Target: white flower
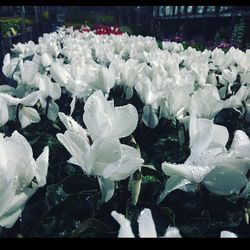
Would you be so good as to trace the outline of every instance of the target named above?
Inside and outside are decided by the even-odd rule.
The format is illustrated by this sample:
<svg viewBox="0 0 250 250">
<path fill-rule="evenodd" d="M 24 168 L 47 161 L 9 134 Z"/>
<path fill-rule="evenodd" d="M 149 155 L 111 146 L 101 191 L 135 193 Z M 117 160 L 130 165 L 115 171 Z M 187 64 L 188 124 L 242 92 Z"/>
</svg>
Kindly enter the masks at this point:
<svg viewBox="0 0 250 250">
<path fill-rule="evenodd" d="M 32 123 L 38 123 L 41 119 L 36 109 L 29 107 L 21 107 L 18 113 L 19 120 L 21 124 L 21 127 L 24 128 Z"/>
<path fill-rule="evenodd" d="M 228 152 L 225 147 L 229 137 L 227 129 L 222 126 L 213 124 L 212 120 L 204 119 L 197 119 L 195 114 L 191 113 L 189 130 L 191 154 L 184 164 L 173 164 L 165 162 L 162 165 L 163 172 L 170 177 L 166 183 L 165 189 L 159 198 L 159 202 L 163 200 L 169 193 L 176 189 L 183 188 L 190 183 L 189 187 L 195 188 L 197 183 L 201 183 L 211 192 L 221 195 L 230 195 L 234 194 L 238 195 L 240 191 L 247 183 L 246 173 L 250 168 L 250 140 L 243 131 L 236 131 L 230 151 Z"/>
<path fill-rule="evenodd" d="M 85 105 L 85 111 L 83 118 L 88 130 L 85 130 L 70 117 L 67 116 L 62 113 L 59 113 L 59 117 L 66 127 L 67 129 L 64 134 L 57 134 L 58 139 L 66 148 L 73 157 L 68 161 L 79 166 L 89 175 L 99 176 L 99 182 L 102 192 L 104 200 L 107 201 L 111 198 L 114 192 L 114 181 L 124 180 L 141 167 L 143 160 L 141 159 L 139 151 L 132 147 L 120 143 L 118 138 L 130 135 L 137 125 L 138 115 L 136 110 L 132 105 L 128 105 L 121 107 L 114 107 L 113 102 L 108 102 L 104 97 L 101 91 L 97 91 L 89 97 Z M 91 142 L 88 136 L 88 131 L 91 137 Z M 131 119 L 130 123 L 125 122 Z"/>
<path fill-rule="evenodd" d="M 212 53 L 212 61 L 214 66 L 218 67 L 222 67 L 225 62 L 225 54 L 222 49 L 219 49 L 217 48 L 213 50 Z"/>
<path fill-rule="evenodd" d="M 143 121 L 145 125 L 152 129 L 156 127 L 157 126 L 159 121 L 158 118 L 157 113 L 156 115 L 156 110 L 155 110 L 151 107 L 153 106 L 145 105 L 143 109 L 142 121 Z"/>
<path fill-rule="evenodd" d="M 35 62 L 26 60 L 24 63 L 21 60 L 20 63 L 21 83 L 23 84 L 27 84 L 30 85 L 35 76 L 38 71 L 38 66 Z"/>
<path fill-rule="evenodd" d="M 135 88 L 141 99 L 145 105 L 143 109 L 143 114 L 142 119 L 146 126 L 151 127 L 149 128 L 154 128 L 157 126 L 158 122 L 157 110 L 160 104 L 165 92 L 160 84 L 162 82 L 160 78 L 156 78 L 152 81 L 147 77 L 145 76 L 137 82 Z"/>
<path fill-rule="evenodd" d="M 11 78 L 13 75 L 16 69 L 20 59 L 18 58 L 16 58 L 10 59 L 10 55 L 11 54 L 7 53 L 4 58 L 3 63 L 2 71 L 4 75 L 8 78 Z"/>
<path fill-rule="evenodd" d="M 39 73 L 37 73 L 34 80 L 36 83 L 40 91 L 43 91 L 46 97 L 49 96 L 54 100 L 56 100 L 60 98 L 61 94 L 61 89 L 58 83 L 52 82 L 50 78 L 46 75 L 43 75 Z"/>
<path fill-rule="evenodd" d="M 53 62 L 50 69 L 51 78 L 53 78 L 59 85 L 63 87 L 67 87 L 67 83 L 70 77 L 70 73 L 68 72 L 64 66 L 59 63 Z"/>
<path fill-rule="evenodd" d="M 229 231 L 221 231 L 220 238 L 238 238 L 237 235 Z"/>
<path fill-rule="evenodd" d="M 162 44 L 162 48 L 163 50 L 167 50 L 173 53 L 177 53 L 184 50 L 183 45 L 181 43 L 171 42 L 164 42 L 163 40 Z"/>
<path fill-rule="evenodd" d="M 13 45 L 14 48 L 10 50 L 13 50 L 11 51 L 18 55 L 19 58 L 22 58 L 34 55 L 37 45 L 32 41 L 28 41 L 28 43 L 23 43 L 23 44 L 19 42 L 19 43 Z"/>
<path fill-rule="evenodd" d="M 47 67 L 51 65 L 53 61 L 54 60 L 50 57 L 52 56 L 50 56 L 46 53 L 45 52 L 42 56 L 41 54 L 41 60 L 40 58 L 42 66 L 46 68 Z"/>
<path fill-rule="evenodd" d="M 132 59 L 128 59 L 124 64 L 122 69 L 121 70 L 120 76 L 121 80 L 122 83 L 129 87 L 133 87 L 135 85 L 138 78 L 138 77 L 137 73 L 140 65 L 138 62 L 138 60 Z"/>
<path fill-rule="evenodd" d="M 156 238 L 157 234 L 155 226 L 152 215 L 151 210 L 147 208 L 143 209 L 145 210 L 142 210 L 138 219 L 139 235 L 140 238 L 150 237 L 151 238 Z M 117 211 L 112 211 L 111 215 L 112 215 L 115 220 L 120 224 L 120 229 L 118 235 L 119 238 L 127 237 L 128 238 L 134 238 L 135 236 L 132 230 L 130 220 L 126 219 L 124 215 L 116 212 Z M 166 231 L 164 236 L 161 237 L 168 238 L 181 238 L 179 231 L 176 227 L 171 227 L 169 226 Z"/>
<path fill-rule="evenodd" d="M 9 112 L 10 114 L 10 110 L 13 106 L 15 109 L 18 104 L 22 104 L 26 106 L 34 106 L 38 100 L 39 96 L 39 92 L 34 92 L 22 98 L 17 98 L 5 93 L 0 93 L 0 126 L 3 126 L 11 118 Z M 26 124 L 27 127 L 27 122 L 25 122 Z"/>
<path fill-rule="evenodd" d="M 168 119 L 178 118 L 183 116 L 184 111 L 188 110 L 190 102 L 190 98 L 188 93 L 184 86 L 176 86 L 173 88 L 166 86 L 167 94 L 166 98 L 161 105 L 160 113 L 162 117 L 164 117 Z"/>
<path fill-rule="evenodd" d="M 85 104 L 84 109 L 83 119 L 93 140 L 103 137 L 120 138 L 128 136 L 134 131 L 137 125 L 138 121 L 138 114 L 136 109 L 133 105 L 129 104 L 124 106 L 118 107 L 114 107 L 114 101 L 107 101 L 100 90 L 92 94 L 87 100 Z"/>
<path fill-rule="evenodd" d="M 86 174 L 97 176 L 101 178 L 99 181 L 100 183 L 103 195 L 105 201 L 108 201 L 112 197 L 114 190 L 114 185 L 113 181 L 117 181 L 125 179 L 135 172 L 142 165 L 143 161 L 140 157 L 140 153 L 135 149 L 129 146 L 121 144 L 118 139 L 108 138 L 104 138 L 96 139 L 91 146 L 88 137 L 83 137 L 82 134 L 75 133 L 67 129 L 64 134 L 57 134 L 58 139 L 66 148 L 70 153 L 73 157 L 68 161 L 74 164 L 79 165 L 83 170 Z"/>
<path fill-rule="evenodd" d="M 113 69 L 111 68 L 106 68 L 105 66 L 101 66 L 98 73 L 97 72 L 97 77 L 94 82 L 90 82 L 90 85 L 93 89 L 98 90 L 102 90 L 104 94 L 108 94 L 109 93 L 111 88 L 114 86 L 116 79 L 115 73 Z"/>
<path fill-rule="evenodd" d="M 191 97 L 190 110 L 191 113 L 194 108 L 198 109 L 197 110 L 197 116 L 199 117 L 211 119 L 223 109 L 224 105 L 223 101 L 221 100 L 219 95 L 218 90 L 215 86 L 211 85 L 205 85 L 205 87 L 196 91 Z"/>
<path fill-rule="evenodd" d="M 230 69 L 223 69 L 222 72 L 222 77 L 232 85 L 236 79 L 237 77 L 237 68 L 235 67 L 230 67 Z"/>
<path fill-rule="evenodd" d="M 11 137 L 6 137 L 2 134 L 0 134 L 0 156 L 1 160 L 0 165 L 0 226 L 9 228 L 13 226 L 21 214 L 26 202 L 35 193 L 38 188 L 43 186 L 46 184 L 46 180 L 48 165 L 48 158 L 49 152 L 48 147 L 45 147 L 42 154 L 35 161 L 33 157 L 32 148 L 24 137 L 16 131 L 14 131 Z M 31 180 L 36 179 L 36 184 Z"/>
</svg>

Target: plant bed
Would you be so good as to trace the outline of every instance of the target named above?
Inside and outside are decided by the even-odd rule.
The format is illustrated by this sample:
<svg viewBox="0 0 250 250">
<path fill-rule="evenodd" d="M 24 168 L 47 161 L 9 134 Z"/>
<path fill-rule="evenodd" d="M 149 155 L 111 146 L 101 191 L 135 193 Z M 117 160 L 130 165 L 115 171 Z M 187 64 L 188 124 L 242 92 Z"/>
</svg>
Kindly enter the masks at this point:
<svg viewBox="0 0 250 250">
<path fill-rule="evenodd" d="M 55 32 L 41 36 L 36 44 L 32 42 L 15 44 L 11 53 L 5 56 L 3 70 L 5 81 L 0 87 L 0 179 L 0 237 L 181 237 L 194 238 L 217 237 L 249 237 L 249 222 L 250 208 L 249 203 L 250 137 L 250 76 L 249 51 L 244 52 L 232 47 L 226 53 L 221 49 L 199 51 L 190 47 L 184 49 L 181 43 L 163 42 L 159 44 L 155 38 L 122 34 L 97 34 L 93 31 L 81 32 L 70 27 L 61 27 Z"/>
</svg>

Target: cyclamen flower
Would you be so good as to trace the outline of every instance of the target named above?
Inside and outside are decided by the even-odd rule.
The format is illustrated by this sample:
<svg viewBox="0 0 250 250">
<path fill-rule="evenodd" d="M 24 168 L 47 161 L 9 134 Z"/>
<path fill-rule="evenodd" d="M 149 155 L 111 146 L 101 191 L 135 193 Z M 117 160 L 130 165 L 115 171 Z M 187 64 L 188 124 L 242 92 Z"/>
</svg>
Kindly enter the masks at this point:
<svg viewBox="0 0 250 250">
<path fill-rule="evenodd" d="M 97 74 L 97 78 L 92 82 L 90 82 L 90 86 L 94 89 L 103 91 L 103 93 L 108 94 L 115 84 L 116 79 L 114 70 L 111 68 L 106 68 L 105 66 L 101 66 Z"/>
<path fill-rule="evenodd" d="M 46 146 L 40 156 L 35 160 L 33 157 L 32 148 L 24 137 L 16 131 L 14 131 L 11 137 L 4 137 L 4 134 L 0 134 L 0 210 L 0 226 L 11 228 L 15 223 L 21 214 L 26 202 L 35 193 L 38 188 L 43 186 L 46 184 L 46 180 L 48 165 L 49 150 Z M 33 181 L 35 177 L 36 182 Z"/>
<path fill-rule="evenodd" d="M 13 45 L 14 48 L 10 49 L 13 50 L 11 51 L 18 55 L 19 58 L 22 58 L 34 55 L 35 51 L 37 47 L 37 45 L 32 41 L 28 41 L 28 43 L 23 43 L 23 44 L 19 42 L 19 43 Z"/>
<path fill-rule="evenodd" d="M 139 237 L 142 238 L 148 237 L 152 238 L 156 238 L 157 234 L 155 226 L 152 215 L 151 210 L 147 208 L 143 209 L 145 210 L 142 210 L 138 219 L 139 233 Z M 112 211 L 111 215 L 120 225 L 120 229 L 118 235 L 119 238 L 127 237 L 128 238 L 134 238 L 135 236 L 132 230 L 130 220 L 126 219 L 124 215 L 116 212 L 117 211 Z M 182 237 L 179 232 L 178 228 L 169 226 L 166 231 L 163 237 L 168 238 L 180 238 Z"/>
<path fill-rule="evenodd" d="M 58 139 L 66 148 L 70 152 L 72 156 L 69 162 L 80 166 L 86 174 L 99 177 L 99 181 L 104 200 L 107 201 L 113 196 L 114 190 L 114 181 L 124 180 L 141 167 L 143 161 L 140 156 L 140 152 L 134 148 L 120 143 L 119 138 L 130 135 L 137 126 L 138 116 L 136 109 L 131 104 L 120 107 L 114 107 L 113 101 L 107 101 L 101 91 L 97 91 L 89 97 L 86 103 L 85 103 L 83 119 L 88 130 L 83 129 L 72 117 L 67 116 L 63 113 L 59 113 L 59 117 L 67 129 L 64 134 L 57 134 Z M 90 135 L 91 141 L 89 138 L 88 133 Z"/>
<path fill-rule="evenodd" d="M 85 104 L 84 109 L 83 119 L 93 140 L 103 137 L 118 138 L 129 136 L 135 129 L 137 125 L 138 121 L 138 114 L 136 109 L 133 105 L 129 104 L 119 107 L 114 107 L 114 101 L 107 101 L 102 92 L 99 90 L 92 94 L 87 100 Z"/>
<path fill-rule="evenodd" d="M 20 60 L 19 58 L 12 58 L 11 60 L 10 55 L 11 54 L 7 53 L 4 58 L 3 63 L 2 71 L 4 75 L 8 78 L 11 78 L 13 75 L 15 71 Z"/>
<path fill-rule="evenodd" d="M 40 92 L 36 91 L 22 98 L 17 98 L 5 93 L 0 93 L 0 126 L 2 126 L 10 120 L 12 120 L 15 118 L 14 115 L 18 104 L 22 104 L 23 105 L 19 111 L 18 116 L 19 114 L 19 120 L 23 129 L 25 127 L 32 123 L 35 123 L 40 121 L 40 117 L 38 113 L 35 109 L 30 107 L 25 107 L 28 106 L 34 106 L 37 102 L 39 98 Z M 13 109 L 14 107 L 14 111 L 13 113 Z"/>
<path fill-rule="evenodd" d="M 190 147 L 191 153 L 187 160 L 182 164 L 162 163 L 162 169 L 164 173 L 171 177 L 166 181 L 165 189 L 157 201 L 160 202 L 171 192 L 176 189 L 180 188 L 184 190 L 194 190 L 197 184 L 201 183 L 211 192 L 221 195 L 230 195 L 234 194 L 239 195 L 240 191 L 248 182 L 246 175 L 250 167 L 250 140 L 244 132 L 239 130 L 235 132 L 231 148 L 228 152 L 225 147 L 229 137 L 227 129 L 222 126 L 213 124 L 212 120 L 196 118 L 195 112 L 192 112 L 190 120 L 189 132 L 190 140 Z M 188 184 L 189 188 L 185 189 Z"/>
</svg>

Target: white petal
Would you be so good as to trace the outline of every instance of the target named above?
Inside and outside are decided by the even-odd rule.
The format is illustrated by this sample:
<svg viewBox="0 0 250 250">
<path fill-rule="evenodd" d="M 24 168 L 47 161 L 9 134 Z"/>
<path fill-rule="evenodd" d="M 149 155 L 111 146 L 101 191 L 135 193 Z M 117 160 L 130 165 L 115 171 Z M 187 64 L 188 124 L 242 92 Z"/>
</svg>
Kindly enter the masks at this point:
<svg viewBox="0 0 250 250">
<path fill-rule="evenodd" d="M 121 157 L 119 160 L 119 162 L 115 162 L 104 170 L 103 174 L 105 178 L 109 178 L 113 180 L 121 180 L 125 179 L 131 175 L 138 169 L 140 169 L 141 166 L 143 162 L 143 159 L 141 159 L 139 151 L 132 147 L 125 145 L 121 144 Z"/>
<path fill-rule="evenodd" d="M 205 150 L 208 147 L 212 140 L 213 130 L 213 123 L 211 120 L 200 118 L 201 119 L 196 118 L 196 114 L 192 112 L 190 118 L 189 132 L 191 153 L 192 152 L 193 153 L 199 154 Z"/>
<path fill-rule="evenodd" d="M 59 106 L 54 101 L 50 101 L 49 104 L 48 110 L 47 117 L 49 120 L 55 121 L 58 115 L 59 110 Z"/>
<path fill-rule="evenodd" d="M 0 92 L 2 93 L 11 94 L 9 95 L 14 95 L 16 89 L 14 87 L 7 85 L 1 85 L 0 88 Z"/>
<path fill-rule="evenodd" d="M 138 219 L 139 229 L 139 235 L 141 238 L 146 237 L 151 237 L 156 238 L 157 236 L 157 235 L 154 222 L 152 216 L 151 210 L 146 208 L 143 211 L 142 210 Z"/>
<path fill-rule="evenodd" d="M 240 150 L 242 146 L 249 145 L 250 145 L 250 140 L 246 133 L 244 131 L 240 130 L 236 130 L 234 134 L 233 140 L 231 146 L 230 151 L 234 150 L 235 151 Z"/>
<path fill-rule="evenodd" d="M 239 163 L 237 165 L 237 161 L 233 162 L 229 162 L 225 163 L 225 167 L 224 165 L 219 165 L 214 168 L 210 173 L 205 176 L 203 181 L 202 182 L 203 185 L 210 191 L 217 194 L 222 195 L 230 195 L 235 194 L 233 193 L 239 194 L 240 190 L 247 184 L 247 180 L 246 175 L 248 169 L 247 164 L 246 162 L 245 164 Z"/>
<path fill-rule="evenodd" d="M 245 86 L 241 86 L 240 88 L 235 95 L 240 101 L 245 101 L 247 97 L 249 92 L 249 88 Z"/>
<path fill-rule="evenodd" d="M 48 92 L 52 99 L 55 100 L 59 99 L 61 96 L 61 86 L 60 88 L 59 84 L 52 82 L 50 82 L 50 88 L 49 92 Z"/>
<path fill-rule="evenodd" d="M 7 105 L 6 101 L 2 99 L 0 99 L 0 127 L 4 125 L 4 124 L 8 122 L 9 118 L 8 106 Z"/>
<path fill-rule="evenodd" d="M 133 105 L 129 104 L 121 107 L 115 107 L 114 114 L 112 121 L 113 129 L 112 133 L 114 137 L 119 138 L 125 137 L 128 136 L 133 133 L 134 130 L 136 129 L 138 121 L 138 114 L 136 109 Z"/>
<path fill-rule="evenodd" d="M 214 124 L 213 126 L 213 130 L 211 144 L 210 143 L 209 147 L 216 147 L 220 146 L 225 147 L 226 144 L 229 138 L 229 133 L 226 127 L 219 125 Z"/>
<path fill-rule="evenodd" d="M 205 150 L 199 154 L 191 153 L 191 154 L 185 162 L 185 165 L 189 165 L 204 166 L 211 166 L 216 159 L 216 161 L 220 158 L 228 154 L 226 148 L 224 147 L 220 147 L 210 148 L 209 146 L 209 148 Z"/>
<path fill-rule="evenodd" d="M 46 180 L 48 169 L 49 154 L 49 150 L 48 146 L 46 146 L 43 151 L 37 159 L 36 162 L 37 166 L 36 171 L 36 177 L 38 182 L 38 186 L 41 187 L 45 185 L 46 184 Z"/>
<path fill-rule="evenodd" d="M 93 175 L 98 175 L 102 176 L 105 169 L 109 167 L 110 165 L 113 166 L 113 164 L 118 164 L 118 162 L 121 157 L 121 145 L 118 139 L 105 138 L 102 138 L 95 140 L 91 147 L 92 163 L 92 168 L 91 170 Z"/>
<path fill-rule="evenodd" d="M 145 107 L 144 105 L 142 119 L 145 125 L 152 129 L 156 127 L 158 124 L 158 118 L 156 114 L 153 110 L 151 106 L 146 105 Z"/>
<path fill-rule="evenodd" d="M 187 92 L 183 86 L 177 86 L 172 90 L 170 96 L 169 94 L 169 99 L 168 101 L 170 109 L 170 114 L 175 115 L 177 115 L 178 111 L 183 110 L 188 103 L 190 98 Z"/>
<path fill-rule="evenodd" d="M 72 157 L 67 161 L 72 164 L 79 165 L 78 160 L 74 157 Z"/>
<path fill-rule="evenodd" d="M 210 167 L 206 166 L 199 166 L 183 164 L 173 164 L 165 162 L 163 163 L 162 164 L 162 169 L 165 174 L 169 176 L 177 175 L 182 177 L 190 181 L 191 182 L 197 182 L 197 183 L 201 182 L 205 175 L 209 173 L 211 169 Z"/>
<path fill-rule="evenodd" d="M 63 134 L 60 134 L 60 133 L 56 135 L 58 140 L 60 141 L 69 152 L 77 161 L 79 166 L 88 174 L 90 174 L 91 163 L 90 160 L 90 146 L 88 142 L 87 138 L 83 137 L 80 135 L 68 130 Z"/>
<path fill-rule="evenodd" d="M 37 92 L 32 92 L 32 93 L 22 98 L 20 98 L 14 97 L 8 94 L 2 93 L 0 93 L 0 95 L 1 99 L 5 101 L 8 105 L 18 105 L 19 103 L 24 105 L 31 106 L 35 105 L 35 104 L 38 100 L 40 93 L 39 91 L 35 91 Z M 19 91 L 21 90 L 19 89 L 18 89 Z"/>
<path fill-rule="evenodd" d="M 2 71 L 5 76 L 9 78 L 11 78 L 14 72 L 17 67 L 18 61 L 19 63 L 19 58 L 16 58 L 10 59 L 10 55 L 11 54 L 7 53 L 4 58 L 3 63 Z"/>
<path fill-rule="evenodd" d="M 175 227 L 171 227 L 169 226 L 166 231 L 165 235 L 162 237 L 169 238 L 182 238 L 182 237 L 179 232 L 179 229 Z"/>
<path fill-rule="evenodd" d="M 133 132 L 137 125 L 138 120 L 138 116 L 136 108 L 130 104 L 120 107 L 114 107 L 113 101 L 107 101 L 103 95 L 101 91 L 97 91 L 89 97 L 85 104 L 84 109 L 83 119 L 93 140 L 102 137 L 109 137 L 119 138 L 124 137 L 129 135 Z"/>
<path fill-rule="evenodd" d="M 21 149 L 24 154 L 23 156 L 30 160 L 32 157 L 33 159 L 33 154 L 32 149 L 30 145 L 24 136 L 19 133 L 19 132 L 15 130 L 12 134 L 11 137 L 5 137 L 6 145 L 6 150 L 9 150 L 9 152 L 7 153 L 11 154 L 11 148 L 13 153 L 14 152 L 14 147 L 17 146 L 15 149 L 19 150 L 17 148 Z M 16 155 L 16 157 L 18 156 L 20 155 Z M 20 153 L 19 151 L 18 153 Z"/>
<path fill-rule="evenodd" d="M 33 123 L 38 123 L 41 119 L 36 109 L 29 107 L 23 107 L 19 110 L 18 117 L 19 115 L 19 120 L 21 124 L 22 128 L 24 128 L 29 125 Z"/>
<path fill-rule="evenodd" d="M 115 77 L 115 72 L 114 74 L 113 70 L 109 69 L 102 65 L 98 73 L 97 78 L 95 81 L 90 83 L 90 84 L 94 89 L 101 90 L 105 93 L 109 93 L 110 89 L 114 86 L 116 80 Z"/>
<path fill-rule="evenodd" d="M 114 181 L 112 181 L 108 179 L 101 177 L 99 177 L 98 180 L 102 194 L 102 198 L 104 202 L 108 202 L 112 197 L 114 193 L 115 188 Z"/>
<path fill-rule="evenodd" d="M 15 195 L 15 193 L 17 185 L 17 178 L 13 178 L 13 175 L 11 179 L 12 180 L 5 180 L 8 179 L 4 176 L 1 176 L 0 179 L 1 179 L 0 200 L 0 216 L 5 213 L 8 209 L 9 205 L 10 204 L 12 199 Z"/>
<path fill-rule="evenodd" d="M 20 101 L 16 104 L 20 103 L 26 106 L 34 106 L 37 102 L 39 98 L 40 92 L 38 91 L 34 91 L 36 92 L 33 92 L 25 97 L 24 97 L 20 99 L 19 99 Z M 16 99 L 18 99 L 17 97 Z"/>
<path fill-rule="evenodd" d="M 230 98 L 225 100 L 224 103 L 224 109 L 233 108 L 237 108 L 241 106 L 242 106 L 242 102 L 234 95 L 233 94 Z"/>
<path fill-rule="evenodd" d="M 45 67 L 49 67 L 47 66 L 51 65 L 52 61 L 51 57 L 46 53 L 42 55 L 41 58 L 41 62 L 44 68 Z"/>
<path fill-rule="evenodd" d="M 44 91 L 47 95 L 51 96 L 52 99 L 55 100 L 59 99 L 61 95 L 61 88 L 58 83 L 52 82 L 51 83 L 51 79 L 46 75 L 42 75 L 38 74 L 36 76 L 36 81 L 37 81 L 39 86 L 39 90 Z"/>
<path fill-rule="evenodd" d="M 21 214 L 25 204 L 32 195 L 34 192 L 34 190 L 31 190 L 28 194 L 24 193 L 14 196 L 8 205 L 9 205 L 8 209 L 2 214 L 0 214 L 0 225 L 5 227 L 8 228 L 14 227 L 13 226 Z"/>
<path fill-rule="evenodd" d="M 71 131 L 78 134 L 84 138 L 87 138 L 87 133 L 86 129 L 83 129 L 81 125 L 78 124 L 72 117 L 68 116 L 61 112 L 59 112 L 58 115 L 60 119 L 66 128 Z"/>
<path fill-rule="evenodd" d="M 39 65 L 41 61 L 41 56 L 35 53 L 35 54 L 32 59 L 33 62 Z"/>
<path fill-rule="evenodd" d="M 6 155 L 5 147 L 5 143 L 4 134 L 0 133 L 0 152 L 1 166 L 1 170 L 3 175 L 4 175 L 4 171 L 7 171 L 7 159 L 8 155 Z M 0 187 L 1 187 L 2 183 L 1 182 L 0 180 Z M 5 177 L 0 175 L 0 178 L 3 177 L 1 178 Z M 1 188 L 0 189 L 0 196 L 1 194 L 1 190 L 2 192 Z"/>
<path fill-rule="evenodd" d="M 61 86 L 66 86 L 67 83 L 69 78 L 70 78 L 70 74 L 69 73 L 63 66 L 58 64 L 59 63 L 53 63 L 51 66 L 50 70 L 51 76 L 55 81 L 56 82 Z"/>
<path fill-rule="evenodd" d="M 22 83 L 28 84 L 32 84 L 31 83 L 35 75 L 38 71 L 38 65 L 32 61 L 25 61 L 22 66 L 21 69 L 21 75 Z"/>
<path fill-rule="evenodd" d="M 229 231 L 221 231 L 220 238 L 237 238 L 239 237 L 235 234 Z"/>
<path fill-rule="evenodd" d="M 14 151 L 15 153 L 15 157 L 8 157 L 8 165 L 12 166 L 15 169 L 17 177 L 18 177 L 16 193 L 19 193 L 23 191 L 30 183 L 35 175 L 35 169 L 36 165 L 34 160 L 33 155 L 32 149 L 30 145 L 24 137 L 16 131 L 14 131 L 11 137 L 6 137 L 5 140 L 5 145 L 6 155 L 12 156 Z"/>
<path fill-rule="evenodd" d="M 117 211 L 112 211 L 111 214 L 114 219 L 120 224 L 120 229 L 118 234 L 118 238 L 122 238 L 125 237 L 134 238 L 134 234 L 133 234 L 130 221 L 126 219 L 124 215 L 121 214 L 116 212 Z"/>
<path fill-rule="evenodd" d="M 92 139 L 95 140 L 98 138 L 103 137 L 107 137 L 111 135 L 112 135 L 112 127 L 111 114 L 112 116 L 114 109 L 113 111 L 112 103 L 107 101 L 103 95 L 101 91 L 97 91 L 91 95 L 87 100 L 84 106 L 84 110 L 83 119 L 86 126 L 90 134 Z"/>
<path fill-rule="evenodd" d="M 190 184 L 190 181 L 179 176 L 171 176 L 167 181 L 165 185 L 165 189 L 164 190 L 160 195 L 157 200 L 157 203 L 159 203 L 171 192 L 175 190 L 188 184 Z"/>
<path fill-rule="evenodd" d="M 74 111 L 76 102 L 76 98 L 74 95 L 73 98 L 70 104 L 70 117 Z"/>
</svg>

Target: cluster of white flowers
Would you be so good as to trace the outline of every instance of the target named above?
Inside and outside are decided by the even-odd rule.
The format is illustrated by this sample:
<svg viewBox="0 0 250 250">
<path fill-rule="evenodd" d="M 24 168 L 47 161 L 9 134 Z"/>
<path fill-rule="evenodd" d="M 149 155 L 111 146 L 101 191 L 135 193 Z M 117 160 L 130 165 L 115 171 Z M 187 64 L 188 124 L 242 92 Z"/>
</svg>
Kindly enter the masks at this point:
<svg viewBox="0 0 250 250">
<path fill-rule="evenodd" d="M 57 31 L 39 38 L 38 45 L 32 42 L 14 45 L 12 58 L 8 53 L 4 60 L 3 72 L 7 77 L 15 79 L 18 85 L 13 94 L 23 97 L 35 90 L 40 90 L 38 96 L 44 108 L 46 96 L 52 97 L 52 102 L 49 108 L 52 121 L 57 117 L 58 107 L 54 101 L 60 98 L 61 91 L 60 87 L 64 87 L 72 96 L 71 115 L 74 110 L 76 97 L 85 100 L 94 90 L 101 90 L 105 94 L 109 94 L 110 89 L 120 86 L 124 89 L 127 99 L 131 98 L 135 89 L 145 106 L 143 110 L 143 122 L 152 129 L 157 126 L 159 118 L 164 117 L 168 119 L 177 119 L 181 122 L 186 123 L 193 106 L 198 107 L 197 117 L 212 119 L 222 108 L 234 108 L 245 115 L 245 119 L 250 120 L 250 100 L 249 96 L 250 74 L 250 49 L 245 52 L 232 47 L 226 54 L 221 49 L 198 51 L 190 47 L 185 51 L 180 43 L 162 42 L 162 49 L 158 47 L 156 39 L 151 37 L 129 36 L 126 33 L 120 36 L 110 35 L 97 35 L 92 32 L 81 33 L 71 28 L 61 28 Z M 237 83 L 240 89 L 236 92 L 235 87 Z"/>
<path fill-rule="evenodd" d="M 236 130 L 231 147 L 228 151 L 225 146 L 229 138 L 227 128 L 213 124 L 213 119 L 222 109 L 233 108 L 250 123 L 250 49 L 245 52 L 232 47 L 226 54 L 221 49 L 198 51 L 190 47 L 184 50 L 180 43 L 163 42 L 160 49 L 155 38 L 150 37 L 122 35 L 97 35 L 90 31 L 82 33 L 72 28 L 61 27 L 55 32 L 41 36 L 36 44 L 32 42 L 15 44 L 11 54 L 5 56 L 2 70 L 5 76 L 16 81 L 16 86 L 0 85 L 0 127 L 15 118 L 16 113 L 23 128 L 42 119 L 35 107 L 39 105 L 44 109 L 49 120 L 56 121 L 58 114 L 66 129 L 65 134 L 57 134 L 58 139 L 72 155 L 70 162 L 79 165 L 86 174 L 98 177 L 104 201 L 108 201 L 114 194 L 114 181 L 124 180 L 139 169 L 143 162 L 139 151 L 129 146 L 120 143 L 119 139 L 131 135 L 138 125 L 138 114 L 136 108 L 130 104 L 120 107 L 114 107 L 114 102 L 106 100 L 112 88 L 122 88 L 128 101 L 136 91 L 144 105 L 142 119 L 145 125 L 152 129 L 157 126 L 160 118 L 175 119 L 184 124 L 189 131 L 191 154 L 184 164 L 179 165 L 162 162 L 162 171 L 170 177 L 166 182 L 165 189 L 158 199 L 159 203 L 172 191 L 179 188 L 186 191 L 195 190 L 200 182 L 210 191 L 220 195 L 239 195 L 244 198 L 249 195 L 249 183 L 246 174 L 250 167 L 250 140 L 244 131 Z M 0 147 L 1 162 L 0 185 L 0 225 L 11 226 L 20 214 L 25 202 L 30 195 L 28 187 L 33 177 L 44 179 L 48 165 L 48 148 L 38 160 L 35 165 L 29 143 L 15 131 L 10 139 L 1 134 Z M 28 152 L 21 155 L 30 155 L 25 171 L 32 169 L 27 176 L 19 163 L 24 161 L 5 152 L 16 137 Z M 85 102 L 83 120 L 87 129 L 82 128 L 71 116 L 75 108 L 76 98 Z M 56 100 L 60 99 L 62 92 L 66 92 L 72 97 L 70 115 L 61 112 Z M 8 159 L 13 160 L 12 170 L 5 175 Z M 46 180 L 38 181 L 38 186 L 44 185 Z M 9 210 L 13 203 L 14 208 L 9 218 Z M 115 218 L 122 222 L 121 217 L 113 213 Z M 240 194 L 240 190 L 245 187 L 245 191 Z M 156 236 L 155 228 L 151 234 Z M 166 236 L 172 234 L 168 229 Z"/>
</svg>

